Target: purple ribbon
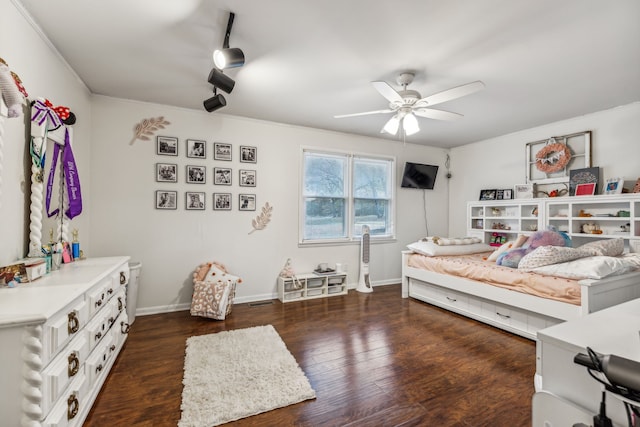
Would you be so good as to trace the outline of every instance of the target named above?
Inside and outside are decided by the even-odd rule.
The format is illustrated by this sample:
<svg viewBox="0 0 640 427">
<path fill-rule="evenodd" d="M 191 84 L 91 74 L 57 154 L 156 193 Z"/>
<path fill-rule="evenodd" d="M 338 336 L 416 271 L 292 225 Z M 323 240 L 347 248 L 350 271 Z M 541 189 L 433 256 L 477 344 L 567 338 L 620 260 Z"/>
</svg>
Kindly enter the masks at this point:
<svg viewBox="0 0 640 427">
<path fill-rule="evenodd" d="M 75 161 L 69 139 L 69 130 L 65 128 L 65 138 L 62 156 L 62 165 L 65 183 L 59 183 L 66 186 L 68 196 L 69 206 L 65 214 L 71 220 L 82 212 L 82 199 L 79 178 Z M 50 213 L 50 205 L 55 175 L 60 148 L 59 144 L 54 143 L 54 149 L 51 167 L 48 178 L 46 197 L 46 209 L 48 218 L 58 214 L 59 208 Z"/>
<path fill-rule="evenodd" d="M 40 100 L 35 100 L 32 105 L 32 114 L 31 121 L 37 122 L 40 126 L 48 119 L 51 125 L 51 127 L 47 130 L 54 130 L 60 127 L 62 124 L 60 117 L 53 110 Z"/>
</svg>

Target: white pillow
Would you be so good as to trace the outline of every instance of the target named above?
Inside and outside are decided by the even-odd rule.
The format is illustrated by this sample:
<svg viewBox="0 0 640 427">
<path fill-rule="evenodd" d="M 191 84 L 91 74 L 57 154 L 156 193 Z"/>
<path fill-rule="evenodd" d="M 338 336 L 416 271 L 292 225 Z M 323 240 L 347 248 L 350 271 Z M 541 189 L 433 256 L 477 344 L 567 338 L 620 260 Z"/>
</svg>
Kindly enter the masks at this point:
<svg viewBox="0 0 640 427">
<path fill-rule="evenodd" d="M 505 252 L 513 248 L 514 248 L 515 242 L 511 241 L 509 241 L 503 244 L 490 255 L 487 259 L 487 261 L 494 262 L 495 262 L 500 255 Z"/>
<path fill-rule="evenodd" d="M 567 262 L 549 265 L 528 270 L 529 271 L 544 275 L 560 277 L 571 279 L 601 279 L 608 276 L 622 274 L 640 268 L 640 254 L 627 254 L 621 257 L 595 256 L 586 257 Z"/>
<path fill-rule="evenodd" d="M 414 252 L 427 256 L 459 255 L 487 252 L 493 249 L 491 246 L 483 243 L 478 243 L 463 245 L 440 246 L 431 241 L 419 241 L 407 245 L 407 248 Z"/>
</svg>

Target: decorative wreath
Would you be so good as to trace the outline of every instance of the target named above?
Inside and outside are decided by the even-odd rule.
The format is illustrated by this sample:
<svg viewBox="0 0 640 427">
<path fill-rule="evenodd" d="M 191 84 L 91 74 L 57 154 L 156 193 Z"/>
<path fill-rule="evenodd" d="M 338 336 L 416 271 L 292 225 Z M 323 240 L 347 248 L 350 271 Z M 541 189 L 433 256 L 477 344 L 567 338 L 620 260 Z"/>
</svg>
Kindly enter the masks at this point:
<svg viewBox="0 0 640 427">
<path fill-rule="evenodd" d="M 536 165 L 537 169 L 545 173 L 552 173 L 562 171 L 567 165 L 571 158 L 571 150 L 564 144 L 555 142 L 547 145 L 536 153 Z"/>
</svg>

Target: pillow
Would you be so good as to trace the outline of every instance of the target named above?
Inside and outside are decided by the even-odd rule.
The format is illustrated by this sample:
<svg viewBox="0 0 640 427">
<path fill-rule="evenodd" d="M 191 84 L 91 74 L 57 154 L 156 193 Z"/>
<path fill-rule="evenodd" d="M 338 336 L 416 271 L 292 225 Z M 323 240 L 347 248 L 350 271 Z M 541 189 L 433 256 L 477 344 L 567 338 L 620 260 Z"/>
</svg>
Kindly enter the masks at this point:
<svg viewBox="0 0 640 427">
<path fill-rule="evenodd" d="M 433 242 L 441 246 L 456 245 L 464 245 L 478 243 L 482 243 L 482 239 L 475 237 L 471 237 L 451 238 L 433 237 Z"/>
<path fill-rule="evenodd" d="M 553 276 L 571 279 L 601 279 L 608 276 L 622 274 L 640 268 L 640 254 L 628 254 L 621 257 L 597 256 L 591 256 L 563 263 L 548 265 L 528 270 L 543 275 Z"/>
<path fill-rule="evenodd" d="M 609 256 L 613 257 L 621 255 L 624 251 L 624 240 L 621 238 L 615 238 L 617 239 L 601 240 L 594 241 L 583 245 L 579 247 L 580 249 L 588 252 L 592 255 L 597 256 Z"/>
<path fill-rule="evenodd" d="M 487 259 L 487 261 L 494 262 L 495 262 L 500 255 L 505 252 L 513 248 L 514 248 L 514 246 L 515 242 L 507 241 L 509 242 L 507 242 L 503 244 L 490 255 Z"/>
<path fill-rule="evenodd" d="M 522 247 L 527 240 L 528 240 L 528 236 L 526 235 L 521 234 L 520 236 L 519 234 L 513 245 L 514 250 L 516 248 Z"/>
<path fill-rule="evenodd" d="M 440 246 L 431 241 L 419 241 L 407 245 L 407 248 L 414 252 L 427 256 L 458 255 L 463 255 L 477 253 L 487 252 L 492 250 L 492 247 L 483 243 L 477 243 L 465 245 L 460 245 Z"/>
<path fill-rule="evenodd" d="M 575 248 L 556 246 L 542 246 L 535 249 L 523 257 L 518 264 L 518 269 L 532 269 L 543 266 L 561 263 L 585 257 L 590 255 L 589 253 Z"/>
</svg>

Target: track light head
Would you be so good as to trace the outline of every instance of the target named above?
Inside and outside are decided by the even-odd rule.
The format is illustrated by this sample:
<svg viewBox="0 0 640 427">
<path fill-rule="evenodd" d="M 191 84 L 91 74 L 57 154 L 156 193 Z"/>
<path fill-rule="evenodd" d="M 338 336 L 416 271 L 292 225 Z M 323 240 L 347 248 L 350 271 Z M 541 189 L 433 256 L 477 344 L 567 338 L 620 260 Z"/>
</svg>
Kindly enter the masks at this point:
<svg viewBox="0 0 640 427">
<path fill-rule="evenodd" d="M 204 107 L 207 112 L 212 112 L 217 110 L 225 106 L 226 106 L 226 100 L 223 95 L 219 94 L 216 95 L 208 99 L 203 102 Z"/>
<path fill-rule="evenodd" d="M 231 68 L 240 67 L 244 65 L 245 59 L 243 51 L 239 48 L 222 48 L 214 51 L 213 56 L 213 60 L 216 67 L 221 70 Z"/>
<path fill-rule="evenodd" d="M 213 68 L 210 73 L 208 78 L 208 82 L 217 88 L 229 94 L 233 90 L 235 85 L 235 81 L 216 68 Z"/>
</svg>

